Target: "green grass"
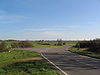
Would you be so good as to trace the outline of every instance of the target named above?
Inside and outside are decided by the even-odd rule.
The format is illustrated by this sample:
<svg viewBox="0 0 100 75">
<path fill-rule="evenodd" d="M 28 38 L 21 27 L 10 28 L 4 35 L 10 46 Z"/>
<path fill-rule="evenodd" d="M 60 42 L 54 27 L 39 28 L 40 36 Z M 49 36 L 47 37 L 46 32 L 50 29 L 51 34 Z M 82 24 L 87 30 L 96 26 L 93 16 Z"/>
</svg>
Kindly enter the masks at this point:
<svg viewBox="0 0 100 75">
<path fill-rule="evenodd" d="M 35 57 L 39 56 L 39 53 L 34 52 L 30 51 L 20 50 L 14 50 L 10 52 L 1 52 L 0 55 L 0 66 L 3 65 L 10 63 L 12 63 L 17 60 L 20 59 L 28 58 L 31 57 Z"/>
<path fill-rule="evenodd" d="M 53 45 L 57 43 L 57 41 L 45 41 L 47 42 L 51 45 L 42 45 L 37 43 L 39 42 L 35 41 L 31 41 L 34 47 L 37 48 L 42 48 L 55 47 L 60 47 L 58 46 Z M 62 41 L 66 43 L 66 45 L 71 46 L 75 45 L 78 41 Z M 15 41 L 10 41 L 10 42 L 7 41 L 6 43 L 9 47 L 11 44 L 12 43 Z M 16 42 L 18 42 L 17 40 Z"/>
<path fill-rule="evenodd" d="M 23 62 L 19 62 L 15 63 L 5 66 L 4 65 L 1 69 L 0 67 L 0 75 L 60 75 L 55 71 L 54 71 L 52 67 L 49 66 L 51 65 L 49 65 L 43 61 L 37 60 L 34 61 Z"/>
<path fill-rule="evenodd" d="M 42 48 L 55 47 L 60 47 L 58 46 L 53 45 L 57 43 L 57 41 L 46 41 L 50 44 L 52 45 L 41 45 L 34 41 L 32 41 L 34 47 L 38 48 Z M 75 44 L 79 41 L 62 41 L 66 43 L 66 45 L 71 46 L 77 45 Z"/>
<path fill-rule="evenodd" d="M 31 42 L 35 48 L 42 48 L 55 47 L 59 47 L 54 45 L 56 43 L 58 42 L 56 41 L 48 41 L 48 43 L 52 44 L 50 45 L 45 45 L 37 44 L 39 43 L 35 41 L 31 41 Z M 7 40 L 6 45 L 11 46 L 11 44 L 15 41 L 10 42 L 12 41 L 8 42 Z M 17 40 L 16 42 L 18 42 Z"/>
<path fill-rule="evenodd" d="M 50 67 L 50 64 L 46 64 L 48 63 L 43 60 L 36 60 L 26 61 L 22 62 L 24 61 L 18 62 L 19 58 L 20 60 L 23 59 L 31 58 L 40 56 L 40 54 L 35 52 L 24 50 L 26 51 L 22 50 L 14 50 L 10 52 L 4 52 L 0 53 L 0 75 L 59 75 L 54 69 L 51 65 Z"/>
<path fill-rule="evenodd" d="M 65 41 L 67 46 L 72 46 L 76 45 L 78 41 Z"/>
<path fill-rule="evenodd" d="M 100 59 L 100 54 L 88 51 L 87 50 L 82 48 L 80 49 L 78 49 L 74 47 L 71 47 L 70 46 L 69 51 L 77 53 L 83 55 L 91 57 L 98 58 Z"/>
<path fill-rule="evenodd" d="M 34 47 L 38 48 L 42 48 L 55 47 L 60 47 L 58 46 L 53 45 L 58 42 L 56 41 L 46 41 L 51 45 L 42 45 L 37 43 L 39 42 L 33 41 L 32 42 Z"/>
<path fill-rule="evenodd" d="M 36 48 L 43 48 L 54 47 L 60 47 L 58 46 L 47 45 L 37 45 L 39 44 L 33 46 Z"/>
</svg>

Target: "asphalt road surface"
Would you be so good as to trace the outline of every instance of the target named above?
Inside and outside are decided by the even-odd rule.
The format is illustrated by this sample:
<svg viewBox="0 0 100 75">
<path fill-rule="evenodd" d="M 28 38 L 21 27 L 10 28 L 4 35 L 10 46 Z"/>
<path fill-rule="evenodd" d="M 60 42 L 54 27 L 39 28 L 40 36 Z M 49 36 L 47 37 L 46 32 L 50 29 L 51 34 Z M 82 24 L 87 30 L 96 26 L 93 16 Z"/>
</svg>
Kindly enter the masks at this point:
<svg viewBox="0 0 100 75">
<path fill-rule="evenodd" d="M 75 53 L 69 52 L 67 48 L 69 47 L 65 46 L 62 46 L 64 47 L 60 47 L 48 48 L 35 48 L 31 49 L 33 48 L 29 48 L 26 50 L 32 50 L 33 51 L 40 52 L 47 58 L 57 66 L 64 71 L 69 75 L 100 75 L 100 59 L 93 58 L 85 56 L 80 55 Z"/>
</svg>

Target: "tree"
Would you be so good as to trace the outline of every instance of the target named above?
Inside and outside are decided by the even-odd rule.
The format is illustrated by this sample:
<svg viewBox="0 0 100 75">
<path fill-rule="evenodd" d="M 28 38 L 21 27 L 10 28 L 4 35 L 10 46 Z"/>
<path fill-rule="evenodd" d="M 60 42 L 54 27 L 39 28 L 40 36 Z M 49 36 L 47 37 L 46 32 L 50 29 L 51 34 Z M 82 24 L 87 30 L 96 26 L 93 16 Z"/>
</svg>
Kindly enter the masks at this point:
<svg viewBox="0 0 100 75">
<path fill-rule="evenodd" d="M 58 44 L 57 42 L 58 47 L 59 46 L 62 46 L 63 44 L 62 39 L 57 39 Z"/>
</svg>

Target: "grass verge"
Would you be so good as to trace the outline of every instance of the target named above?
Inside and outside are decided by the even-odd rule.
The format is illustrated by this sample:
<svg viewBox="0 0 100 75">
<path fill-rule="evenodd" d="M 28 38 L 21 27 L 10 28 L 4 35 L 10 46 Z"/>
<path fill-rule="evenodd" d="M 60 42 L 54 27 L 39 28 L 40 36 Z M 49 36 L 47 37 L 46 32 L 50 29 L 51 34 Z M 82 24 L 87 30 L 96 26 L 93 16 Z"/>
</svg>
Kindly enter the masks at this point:
<svg viewBox="0 0 100 75">
<path fill-rule="evenodd" d="M 0 66 L 9 64 L 10 63 L 16 62 L 17 60 L 22 59 L 28 58 L 31 57 L 36 57 L 40 55 L 39 53 L 34 52 L 30 51 L 18 50 L 12 50 L 14 51 L 6 52 L 1 52 L 0 55 Z"/>
<path fill-rule="evenodd" d="M 46 48 L 55 47 L 59 47 L 59 46 L 47 45 L 42 45 L 36 44 L 35 43 L 34 48 Z"/>
<path fill-rule="evenodd" d="M 33 60 L 23 61 L 24 58 L 24 60 L 30 58 L 35 58 L 40 56 L 40 54 L 32 51 L 28 51 L 24 50 L 26 51 L 22 50 L 14 50 L 10 52 L 4 52 L 0 53 L 0 75 L 59 75 L 54 69 L 51 65 L 50 67 L 50 64 L 46 64 L 48 63 L 43 60 Z M 19 61 L 20 59 L 20 63 Z"/>
<path fill-rule="evenodd" d="M 69 51 L 83 55 L 91 57 L 98 58 L 100 59 L 100 54 L 92 52 L 87 51 L 86 49 L 82 49 L 82 48 L 78 50 L 78 49 L 74 47 L 70 47 L 69 50 Z"/>
<path fill-rule="evenodd" d="M 66 41 L 66 45 L 71 47 L 72 46 L 76 45 L 78 41 Z"/>
</svg>

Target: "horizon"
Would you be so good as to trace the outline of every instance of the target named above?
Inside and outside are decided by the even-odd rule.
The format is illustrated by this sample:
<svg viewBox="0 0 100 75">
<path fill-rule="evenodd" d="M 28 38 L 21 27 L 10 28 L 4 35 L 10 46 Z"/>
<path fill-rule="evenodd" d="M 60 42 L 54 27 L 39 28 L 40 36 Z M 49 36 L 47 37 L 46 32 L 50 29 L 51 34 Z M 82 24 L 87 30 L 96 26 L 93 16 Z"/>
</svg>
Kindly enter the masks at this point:
<svg viewBox="0 0 100 75">
<path fill-rule="evenodd" d="M 98 0 L 83 0 L 85 1 L 77 0 L 39 0 L 10 0 L 8 1 L 4 0 L 0 0 L 0 39 L 3 40 L 13 39 L 20 40 L 55 40 L 60 38 L 64 40 L 91 40 L 93 39 L 100 38 L 100 1 Z"/>
<path fill-rule="evenodd" d="M 1 40 L 0 38 L 0 41 L 10 41 L 8 40 L 13 41 L 39 41 L 44 39 L 31 40 L 30 38 L 30 40 L 24 39 L 7 39 Z M 94 39 L 86 39 L 82 40 L 84 39 L 80 40 L 82 39 L 76 40 L 68 40 L 60 39 L 63 41 L 87 41 L 99 39 L 100 38 L 96 38 Z M 46 41 L 57 41 L 59 39 L 45 39 L 47 40 L 43 40 Z"/>
</svg>

